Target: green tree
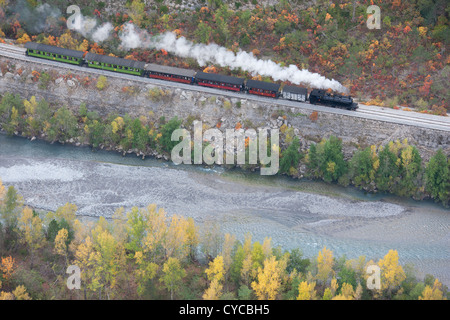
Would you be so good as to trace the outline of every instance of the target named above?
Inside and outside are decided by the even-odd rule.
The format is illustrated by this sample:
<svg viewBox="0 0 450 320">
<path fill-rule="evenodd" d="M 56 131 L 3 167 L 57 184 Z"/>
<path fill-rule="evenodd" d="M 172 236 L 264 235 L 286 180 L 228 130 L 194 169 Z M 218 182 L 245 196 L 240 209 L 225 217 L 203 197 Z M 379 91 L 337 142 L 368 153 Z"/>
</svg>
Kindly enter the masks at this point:
<svg viewBox="0 0 450 320">
<path fill-rule="evenodd" d="M 422 168 L 422 160 L 418 151 L 414 146 L 410 146 L 408 145 L 403 148 L 400 155 L 401 163 L 400 170 L 401 178 L 398 184 L 398 189 L 397 193 L 401 196 L 411 196 L 417 193 L 420 188 L 422 184 L 421 178 Z"/>
<path fill-rule="evenodd" d="M 174 146 L 178 144 L 178 141 L 172 141 L 171 138 L 173 131 L 179 128 L 183 120 L 179 120 L 176 116 L 170 120 L 170 121 L 163 125 L 161 132 L 162 135 L 160 140 L 160 144 L 165 151 L 170 153 L 172 150 Z"/>
<path fill-rule="evenodd" d="M 374 169 L 374 159 L 372 155 L 370 147 L 365 149 L 356 151 L 351 160 L 349 164 L 349 169 L 350 179 L 352 179 L 355 186 L 359 186 L 363 187 L 369 185 L 374 179 L 375 170 Z"/>
<path fill-rule="evenodd" d="M 127 5 L 128 9 L 128 13 L 132 20 L 134 24 L 140 27 L 141 27 L 146 16 L 145 9 L 145 3 L 141 0 L 134 0 L 129 4 Z"/>
<path fill-rule="evenodd" d="M 297 168 L 299 162 L 301 158 L 301 154 L 299 152 L 300 145 L 298 137 L 295 137 L 292 142 L 289 146 L 283 153 L 282 151 L 280 162 L 280 173 L 288 173 L 291 168 Z"/>
<path fill-rule="evenodd" d="M 380 191 L 388 191 L 393 190 L 393 186 L 394 187 L 399 175 L 398 172 L 398 168 L 396 164 L 397 160 L 397 156 L 390 150 L 388 146 L 384 146 L 378 155 L 379 161 L 379 166 L 375 176 L 375 180 L 377 187 Z"/>
<path fill-rule="evenodd" d="M 68 108 L 64 107 L 59 108 L 50 122 L 52 126 L 49 132 L 49 136 L 51 139 L 65 141 L 76 136 L 77 132 L 77 119 Z"/>
<path fill-rule="evenodd" d="M 347 170 L 347 166 L 342 152 L 342 144 L 341 140 L 331 135 L 328 140 L 326 140 L 323 146 L 323 152 L 319 159 L 320 159 L 320 169 L 323 173 L 323 177 L 325 181 L 329 182 L 333 181 L 337 181 Z"/>
<path fill-rule="evenodd" d="M 208 25 L 207 23 L 202 21 L 198 24 L 197 28 L 194 33 L 195 36 L 200 43 L 208 44 L 213 31 L 213 28 Z"/>
<path fill-rule="evenodd" d="M 171 300 L 173 300 L 173 295 L 176 290 L 180 288 L 183 279 L 186 275 L 186 271 L 182 268 L 178 259 L 170 257 L 163 266 L 163 275 L 160 280 L 169 291 L 171 296 Z"/>
<path fill-rule="evenodd" d="M 450 190 L 450 171 L 449 167 L 450 165 L 447 158 L 440 148 L 430 159 L 426 167 L 425 173 L 426 181 L 426 189 L 435 200 L 443 202 L 445 204 L 449 204 Z"/>
</svg>

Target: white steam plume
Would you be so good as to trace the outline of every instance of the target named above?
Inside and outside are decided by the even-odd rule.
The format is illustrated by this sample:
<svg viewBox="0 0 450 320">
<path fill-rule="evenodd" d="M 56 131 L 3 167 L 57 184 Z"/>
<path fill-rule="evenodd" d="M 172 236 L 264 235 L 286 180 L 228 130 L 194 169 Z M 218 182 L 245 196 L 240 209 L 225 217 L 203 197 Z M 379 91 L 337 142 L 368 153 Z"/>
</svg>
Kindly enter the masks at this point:
<svg viewBox="0 0 450 320">
<path fill-rule="evenodd" d="M 110 35 L 112 30 L 113 30 L 113 25 L 110 23 L 104 23 L 104 24 L 96 29 L 92 34 L 92 39 L 96 42 L 102 42 L 106 40 Z"/>
<path fill-rule="evenodd" d="M 97 25 L 97 20 L 94 18 L 86 17 L 79 13 L 75 18 L 71 29 L 75 30 L 77 32 L 81 33 L 85 38 L 89 38 L 96 42 L 102 42 L 106 40 L 110 36 L 114 26 L 110 23 L 105 23 L 100 26 Z"/>
<path fill-rule="evenodd" d="M 310 72 L 307 70 L 301 70 L 295 65 L 291 65 L 284 67 L 270 60 L 264 60 L 256 58 L 252 53 L 241 51 L 235 53 L 227 49 L 216 44 L 195 44 L 184 37 L 177 38 L 174 33 L 168 32 L 158 36 L 152 37 L 144 30 L 140 30 L 130 23 L 127 23 L 124 27 L 119 37 L 122 41 L 121 45 L 126 49 L 143 48 L 150 48 L 163 49 L 180 57 L 196 59 L 200 66 L 205 66 L 208 62 L 233 69 L 239 69 L 263 76 L 270 76 L 274 80 L 289 81 L 295 84 L 303 84 L 320 89 L 331 89 L 338 92 L 349 92 L 346 88 L 334 79 L 330 80 L 319 74 Z"/>
</svg>

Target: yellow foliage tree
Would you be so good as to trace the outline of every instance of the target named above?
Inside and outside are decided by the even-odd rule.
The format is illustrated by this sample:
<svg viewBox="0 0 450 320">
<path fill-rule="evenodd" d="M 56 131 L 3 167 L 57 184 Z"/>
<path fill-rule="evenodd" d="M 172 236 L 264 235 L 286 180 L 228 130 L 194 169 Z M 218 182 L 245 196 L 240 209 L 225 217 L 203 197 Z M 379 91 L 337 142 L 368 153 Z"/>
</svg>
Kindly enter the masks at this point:
<svg viewBox="0 0 450 320">
<path fill-rule="evenodd" d="M 354 299 L 354 295 L 355 293 L 351 284 L 343 283 L 341 290 L 341 293 L 333 298 L 332 300 L 352 300 Z"/>
<path fill-rule="evenodd" d="M 43 225 L 41 220 L 38 215 L 34 215 L 32 209 L 27 206 L 22 211 L 21 215 L 19 219 L 19 228 L 23 235 L 22 242 L 27 244 L 31 257 L 31 269 L 33 266 L 33 259 L 35 252 L 39 249 L 44 245 L 45 239 L 43 232 Z"/>
<path fill-rule="evenodd" d="M 85 38 L 82 43 L 77 47 L 77 50 L 82 51 L 88 51 L 89 47 L 89 43 Z"/>
<path fill-rule="evenodd" d="M 67 31 L 59 37 L 58 41 L 60 46 L 67 49 L 77 50 L 79 46 L 79 42 L 75 39 L 72 36 L 72 34 L 70 30 Z"/>
<path fill-rule="evenodd" d="M 186 231 L 188 227 L 188 222 L 185 218 L 181 216 L 173 215 L 170 224 L 167 229 L 165 239 L 162 244 L 165 251 L 166 258 L 175 257 L 179 259 L 180 261 L 186 258 L 189 252 L 187 244 L 187 240 L 188 240 Z"/>
<path fill-rule="evenodd" d="M 67 263 L 67 250 L 68 250 L 67 246 L 68 234 L 68 230 L 64 228 L 63 228 L 58 231 L 58 232 L 55 238 L 55 245 L 54 250 L 56 254 L 63 256 L 66 260 L 66 265 Z"/>
<path fill-rule="evenodd" d="M 446 299 L 448 298 L 444 297 L 442 287 L 443 287 L 442 283 L 439 282 L 436 278 L 435 281 L 432 288 L 428 284 L 423 291 L 421 297 L 420 295 L 419 300 L 448 300 Z"/>
<path fill-rule="evenodd" d="M 97 83 L 96 85 L 97 89 L 102 90 L 107 86 L 108 81 L 106 77 L 102 75 L 98 77 Z"/>
<path fill-rule="evenodd" d="M 222 295 L 223 286 L 219 281 L 218 279 L 213 279 L 211 282 L 210 286 L 208 287 L 202 297 L 205 300 L 219 300 Z"/>
<path fill-rule="evenodd" d="M 0 270 L 2 274 L 2 278 L 8 283 L 11 278 L 11 277 L 15 270 L 15 260 L 10 255 L 9 257 L 1 258 Z M 0 284 L 1 286 L 1 282 L 0 280 Z"/>
<path fill-rule="evenodd" d="M 209 263 L 209 267 L 205 271 L 210 282 L 210 286 L 206 290 L 203 296 L 203 300 L 218 300 L 222 294 L 223 286 L 222 281 L 223 283 L 225 269 L 224 268 L 224 262 L 222 256 L 217 256 L 214 260 Z"/>
<path fill-rule="evenodd" d="M 317 272 L 316 279 L 321 281 L 324 283 L 327 281 L 330 276 L 334 274 L 333 267 L 334 262 L 333 257 L 333 252 L 325 247 L 319 252 L 317 259 Z"/>
<path fill-rule="evenodd" d="M 36 98 L 37 97 L 33 96 L 29 99 L 31 100 L 24 100 L 24 105 L 26 113 L 31 116 L 34 115 L 37 104 Z"/>
<path fill-rule="evenodd" d="M 252 282 L 252 288 L 254 289 L 258 299 L 263 300 L 275 300 L 276 297 L 281 287 L 282 280 L 282 274 L 285 270 L 280 268 L 280 263 L 277 261 L 275 256 L 272 256 L 264 261 L 264 268 L 259 268 L 258 270 L 257 281 Z"/>
<path fill-rule="evenodd" d="M 307 281 L 302 281 L 299 285 L 298 289 L 299 291 L 299 295 L 297 296 L 297 300 L 316 300 L 317 296 L 317 291 L 316 293 L 315 287 L 316 283 L 312 282 L 308 283 Z"/>
<path fill-rule="evenodd" d="M 399 263 L 399 258 L 397 250 L 389 250 L 389 252 L 377 263 L 381 270 L 381 289 L 388 292 L 386 293 L 390 296 L 395 289 L 397 289 L 406 278 L 405 272 L 402 267 Z"/>
<path fill-rule="evenodd" d="M 26 289 L 23 285 L 19 285 L 12 293 L 14 296 L 16 300 L 31 300 L 31 298 L 27 292 L 26 293 Z"/>
<path fill-rule="evenodd" d="M 31 40 L 27 33 L 24 33 L 18 40 L 17 38 L 17 43 L 22 44 L 24 44 L 31 41 Z"/>
</svg>

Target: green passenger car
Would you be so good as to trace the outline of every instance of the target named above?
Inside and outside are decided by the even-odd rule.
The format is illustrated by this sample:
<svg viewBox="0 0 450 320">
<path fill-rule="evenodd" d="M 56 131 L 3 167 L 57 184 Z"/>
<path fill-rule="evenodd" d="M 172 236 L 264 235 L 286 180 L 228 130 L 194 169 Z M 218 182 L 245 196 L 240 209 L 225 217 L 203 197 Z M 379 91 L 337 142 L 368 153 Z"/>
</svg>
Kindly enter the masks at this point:
<svg viewBox="0 0 450 320">
<path fill-rule="evenodd" d="M 81 65 L 83 62 L 83 58 L 84 52 L 75 50 L 67 49 L 38 43 L 30 42 L 25 43 L 25 48 L 27 49 L 26 54 L 29 56 L 37 57 L 55 61 L 63 62 L 72 64 L 77 65 Z"/>
<path fill-rule="evenodd" d="M 85 57 L 86 62 L 88 67 L 111 71 L 118 72 L 135 75 L 142 76 L 144 72 L 145 64 L 144 62 L 114 57 L 92 53 L 87 53 Z"/>
</svg>

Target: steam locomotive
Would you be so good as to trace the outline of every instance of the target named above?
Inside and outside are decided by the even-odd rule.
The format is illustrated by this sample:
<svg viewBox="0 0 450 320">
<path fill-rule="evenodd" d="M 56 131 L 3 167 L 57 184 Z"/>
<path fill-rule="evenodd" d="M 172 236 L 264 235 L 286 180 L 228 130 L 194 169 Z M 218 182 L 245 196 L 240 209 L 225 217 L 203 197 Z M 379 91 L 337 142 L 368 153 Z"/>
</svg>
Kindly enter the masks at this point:
<svg viewBox="0 0 450 320">
<path fill-rule="evenodd" d="M 324 90 L 313 89 L 308 97 L 307 89 L 302 87 L 285 85 L 281 88 L 280 84 L 254 80 L 247 80 L 243 78 L 203 72 L 197 72 L 194 70 L 150 64 L 139 61 L 108 56 L 68 49 L 42 44 L 31 42 L 25 43 L 26 55 L 75 65 L 144 77 L 152 78 L 195 85 L 215 88 L 274 98 L 280 98 L 288 100 L 303 102 L 309 101 L 312 104 L 318 104 L 336 108 L 351 110 L 355 110 L 359 107 L 350 96 L 346 96 L 335 94 L 331 94 Z"/>
</svg>

